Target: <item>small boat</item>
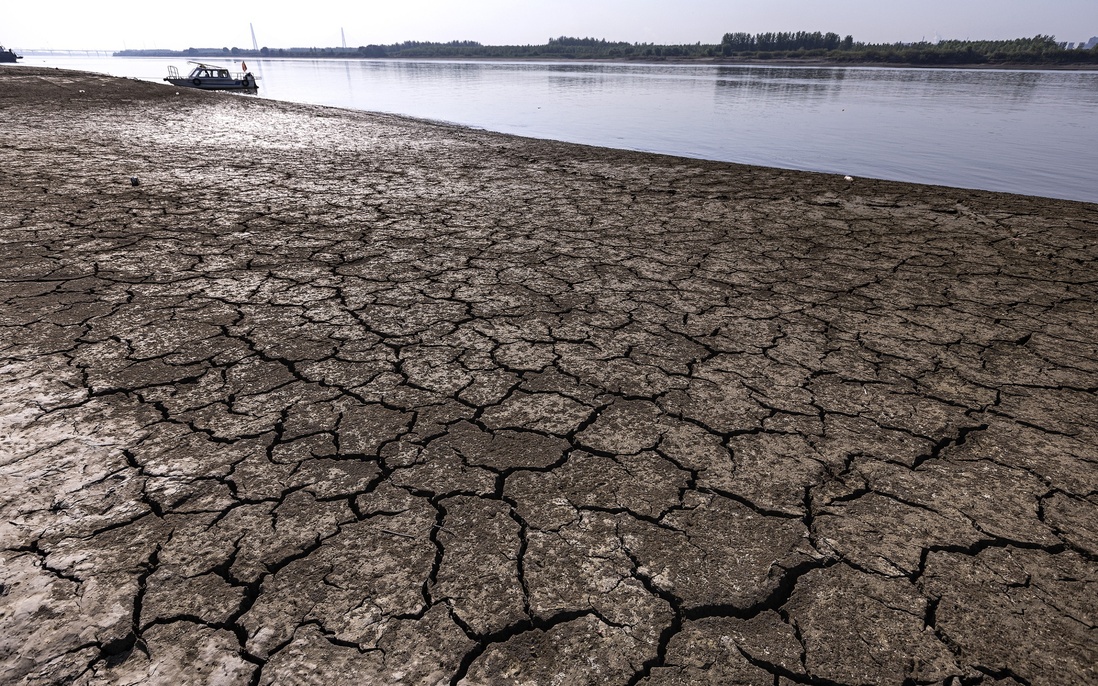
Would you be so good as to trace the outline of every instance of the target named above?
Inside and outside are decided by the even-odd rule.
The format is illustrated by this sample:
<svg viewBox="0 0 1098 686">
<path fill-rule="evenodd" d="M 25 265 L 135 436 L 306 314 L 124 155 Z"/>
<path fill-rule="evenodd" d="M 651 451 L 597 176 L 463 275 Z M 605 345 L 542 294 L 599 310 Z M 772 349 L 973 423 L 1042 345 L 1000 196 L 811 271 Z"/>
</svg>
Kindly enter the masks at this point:
<svg viewBox="0 0 1098 686">
<path fill-rule="evenodd" d="M 22 56 L 16 55 L 12 49 L 6 49 L 0 44 L 0 63 L 15 63 L 17 60 L 22 59 Z"/>
<path fill-rule="evenodd" d="M 175 66 L 168 66 L 168 75 L 164 80 L 176 86 L 209 90 L 245 91 L 254 93 L 258 91 L 257 82 L 255 76 L 245 68 L 244 72 L 231 73 L 227 68 L 202 63 L 190 62 L 196 65 L 186 77 L 181 77 L 178 70 Z"/>
</svg>

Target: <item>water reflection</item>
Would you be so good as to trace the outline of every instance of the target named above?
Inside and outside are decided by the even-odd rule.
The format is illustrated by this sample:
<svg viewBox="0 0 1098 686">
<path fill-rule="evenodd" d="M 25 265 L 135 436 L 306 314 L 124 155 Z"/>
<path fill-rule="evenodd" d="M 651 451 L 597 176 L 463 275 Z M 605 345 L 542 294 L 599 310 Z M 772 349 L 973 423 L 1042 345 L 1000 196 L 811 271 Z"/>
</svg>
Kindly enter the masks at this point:
<svg viewBox="0 0 1098 686">
<path fill-rule="evenodd" d="M 817 81 L 825 82 L 845 80 L 850 70 L 846 69 L 815 67 L 765 67 L 729 66 L 723 65 L 715 67 L 717 78 L 734 79 Z"/>
<path fill-rule="evenodd" d="M 775 97 L 792 99 L 819 98 L 837 94 L 837 85 L 830 83 L 807 80 L 775 79 L 762 78 L 752 75 L 746 75 L 738 78 L 725 77 L 715 80 L 714 85 L 718 91 L 725 90 L 743 91 L 734 95 L 738 97 Z"/>
<path fill-rule="evenodd" d="M 362 60 L 248 60 L 260 78 L 261 97 L 412 115 L 523 135 L 729 161 L 1098 201 L 1098 169 L 1082 151 L 1098 150 L 1098 128 L 1091 123 L 1098 100 L 1098 72 L 759 66 L 679 64 L 646 65 L 562 62 L 489 62 Z M 48 66 L 70 67 L 158 80 L 171 60 L 86 58 L 54 59 Z"/>
<path fill-rule="evenodd" d="M 876 95 L 889 88 L 899 88 L 922 107 L 936 107 L 979 106 L 986 101 L 992 101 L 996 107 L 1021 105 L 1030 102 L 1042 84 L 1042 74 L 1037 72 L 1007 72 L 980 70 L 891 69 L 867 69 L 858 71 L 850 81 L 868 94 Z"/>
</svg>

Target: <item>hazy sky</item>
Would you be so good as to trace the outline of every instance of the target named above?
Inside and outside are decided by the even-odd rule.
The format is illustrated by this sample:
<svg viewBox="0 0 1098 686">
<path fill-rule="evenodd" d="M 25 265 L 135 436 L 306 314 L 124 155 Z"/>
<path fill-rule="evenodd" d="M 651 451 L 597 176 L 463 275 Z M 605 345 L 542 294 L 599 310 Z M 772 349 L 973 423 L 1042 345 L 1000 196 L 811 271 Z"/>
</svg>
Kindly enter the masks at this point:
<svg viewBox="0 0 1098 686">
<path fill-rule="evenodd" d="M 121 48 L 252 47 L 248 23 L 253 23 L 259 45 L 275 47 L 339 46 L 342 27 L 349 46 L 410 40 L 475 40 L 487 44 L 542 44 L 551 36 L 587 36 L 634 42 L 677 43 L 717 43 L 726 31 L 832 31 L 864 41 L 913 41 L 938 38 L 1013 38 L 1047 33 L 1072 43 L 1098 34 L 1098 0 L 785 0 L 356 0 L 258 1 L 171 3 L 155 0 L 0 0 L 0 43 L 22 49 L 45 48 Z"/>
</svg>

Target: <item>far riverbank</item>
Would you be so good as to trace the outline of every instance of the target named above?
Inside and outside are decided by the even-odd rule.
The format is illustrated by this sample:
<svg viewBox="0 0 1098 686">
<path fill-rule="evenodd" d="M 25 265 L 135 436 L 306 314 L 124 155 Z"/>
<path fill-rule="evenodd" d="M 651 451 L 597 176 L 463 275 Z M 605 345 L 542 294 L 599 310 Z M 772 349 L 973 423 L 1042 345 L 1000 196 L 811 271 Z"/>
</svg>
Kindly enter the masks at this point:
<svg viewBox="0 0 1098 686">
<path fill-rule="evenodd" d="M 478 58 L 506 59 L 541 58 L 573 60 L 610 59 L 653 61 L 666 59 L 687 60 L 725 59 L 751 61 L 786 60 L 809 60 L 848 65 L 885 63 L 891 64 L 939 66 L 959 65 L 1041 65 L 1098 64 L 1098 47 L 1087 49 L 1098 41 L 1098 36 L 1078 48 L 1045 35 L 1009 40 L 945 40 L 911 43 L 868 43 L 855 41 L 852 35 L 841 37 L 834 32 L 725 33 L 719 45 L 702 43 L 669 45 L 607 41 L 603 39 L 566 37 L 552 38 L 544 45 L 485 45 L 475 41 L 428 42 L 408 41 L 386 45 L 366 45 L 357 47 L 232 49 L 190 48 L 182 51 L 164 50 L 124 50 L 117 54 L 124 56 L 201 57 L 233 56 L 243 58 L 276 57 L 335 58 L 447 58 L 451 59 Z"/>
<path fill-rule="evenodd" d="M 1070 64 L 994 63 L 924 64 L 904 62 L 868 61 L 843 61 L 812 58 L 780 58 L 772 59 L 721 57 L 706 57 L 692 58 L 684 57 L 627 59 L 623 58 L 585 58 L 569 59 L 558 57 L 512 57 L 506 58 L 469 56 L 465 57 L 391 57 L 383 58 L 401 61 L 429 61 L 450 62 L 454 61 L 489 62 L 519 62 L 556 64 L 561 63 L 588 63 L 614 65 L 722 65 L 756 67 L 779 66 L 786 67 L 904 69 L 948 70 L 959 69 L 970 70 L 1079 71 L 1098 71 L 1098 64 Z M 279 59 L 347 59 L 343 57 L 303 56 L 277 58 Z M 218 59 L 214 54 L 210 59 Z M 237 59 L 230 55 L 228 59 Z"/>
</svg>

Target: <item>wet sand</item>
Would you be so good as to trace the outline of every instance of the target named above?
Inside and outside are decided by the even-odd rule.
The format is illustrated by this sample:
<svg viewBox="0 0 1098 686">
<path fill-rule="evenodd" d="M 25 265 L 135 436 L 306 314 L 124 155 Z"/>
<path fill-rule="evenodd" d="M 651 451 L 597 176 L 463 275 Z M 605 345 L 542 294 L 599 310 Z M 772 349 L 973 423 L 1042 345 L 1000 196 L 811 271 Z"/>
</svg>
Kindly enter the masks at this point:
<svg viewBox="0 0 1098 686">
<path fill-rule="evenodd" d="M 394 117 L 183 90 L 74 72 L 16 67 L 0 69 L 0 678 L 4 684 L 332 684 L 1081 684 L 1098 682 L 1098 205 L 679 159 L 526 139 Z"/>
</svg>

